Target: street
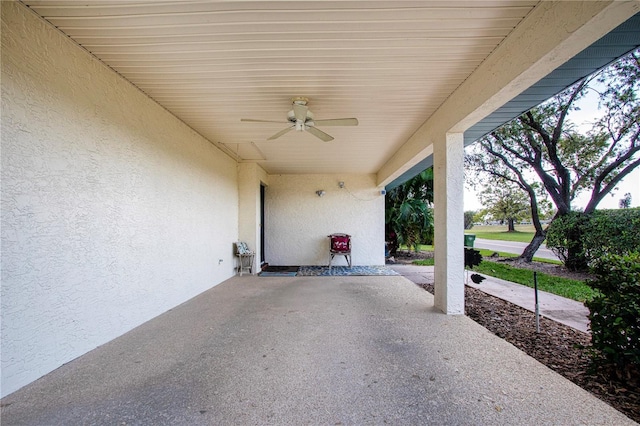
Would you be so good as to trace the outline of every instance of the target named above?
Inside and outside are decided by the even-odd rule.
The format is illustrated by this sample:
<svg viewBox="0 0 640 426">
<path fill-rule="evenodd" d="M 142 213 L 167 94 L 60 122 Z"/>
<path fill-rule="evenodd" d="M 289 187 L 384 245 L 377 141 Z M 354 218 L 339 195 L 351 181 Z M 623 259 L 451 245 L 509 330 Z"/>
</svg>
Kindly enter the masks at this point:
<svg viewBox="0 0 640 426">
<path fill-rule="evenodd" d="M 509 241 L 493 240 L 482 239 L 476 238 L 474 244 L 474 248 L 478 248 L 510 253 L 521 254 L 528 243 L 514 242 Z M 536 253 L 535 257 L 554 260 L 559 260 L 557 256 L 543 244 L 542 244 Z"/>
</svg>

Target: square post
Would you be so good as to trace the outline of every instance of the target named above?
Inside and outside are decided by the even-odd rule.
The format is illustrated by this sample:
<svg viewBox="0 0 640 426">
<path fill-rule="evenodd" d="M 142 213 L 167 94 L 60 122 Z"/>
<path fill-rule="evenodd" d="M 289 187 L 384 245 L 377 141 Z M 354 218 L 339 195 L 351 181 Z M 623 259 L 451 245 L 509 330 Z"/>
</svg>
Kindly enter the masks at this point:
<svg viewBox="0 0 640 426">
<path fill-rule="evenodd" d="M 463 200 L 464 180 L 464 142 L 463 133 L 449 133 L 434 143 L 434 213 L 435 277 L 435 307 L 450 315 L 457 315 L 464 314 L 464 252 L 463 248 L 464 222 Z"/>
</svg>

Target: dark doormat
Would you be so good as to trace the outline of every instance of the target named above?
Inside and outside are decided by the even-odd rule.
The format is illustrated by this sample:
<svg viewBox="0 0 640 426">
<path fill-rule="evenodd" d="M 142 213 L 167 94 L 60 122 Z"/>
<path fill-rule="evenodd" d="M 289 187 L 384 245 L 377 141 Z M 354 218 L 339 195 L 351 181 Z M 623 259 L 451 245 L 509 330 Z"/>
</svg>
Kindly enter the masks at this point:
<svg viewBox="0 0 640 426">
<path fill-rule="evenodd" d="M 264 272 L 297 272 L 299 268 L 299 266 L 272 266 L 270 265 L 263 269 Z"/>
<path fill-rule="evenodd" d="M 272 266 L 270 265 L 263 269 L 259 276 L 271 277 L 286 276 L 296 276 L 299 270 L 299 266 Z"/>
</svg>

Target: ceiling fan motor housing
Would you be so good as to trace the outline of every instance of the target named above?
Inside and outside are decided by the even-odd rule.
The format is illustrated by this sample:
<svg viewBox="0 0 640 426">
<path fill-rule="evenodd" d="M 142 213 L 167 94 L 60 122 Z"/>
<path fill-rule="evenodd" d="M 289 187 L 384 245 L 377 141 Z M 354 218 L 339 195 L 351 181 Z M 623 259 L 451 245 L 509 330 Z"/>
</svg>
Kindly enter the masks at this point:
<svg viewBox="0 0 640 426">
<path fill-rule="evenodd" d="M 308 102 L 308 98 L 304 97 L 294 97 L 291 99 L 293 104 L 301 105 L 306 106 Z"/>
<path fill-rule="evenodd" d="M 309 125 L 311 124 L 312 126 L 313 118 L 313 114 L 311 111 L 307 110 L 305 124 Z M 288 113 L 288 121 L 292 123 L 296 123 L 296 119 L 294 110 L 290 110 Z"/>
</svg>

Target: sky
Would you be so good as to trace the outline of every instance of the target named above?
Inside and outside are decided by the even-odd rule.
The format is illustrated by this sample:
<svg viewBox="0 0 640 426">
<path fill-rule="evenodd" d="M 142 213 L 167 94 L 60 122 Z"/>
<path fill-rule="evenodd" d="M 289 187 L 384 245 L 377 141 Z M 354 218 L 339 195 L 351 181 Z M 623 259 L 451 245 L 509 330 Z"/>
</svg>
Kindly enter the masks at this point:
<svg viewBox="0 0 640 426">
<path fill-rule="evenodd" d="M 619 208 L 619 200 L 623 198 L 625 193 L 631 193 L 631 207 L 640 207 L 640 168 L 636 168 L 633 172 L 626 177 L 618 186 L 617 189 L 603 199 L 597 207 L 599 209 L 615 209 Z M 591 93 L 579 102 L 580 110 L 571 112 L 570 116 L 570 120 L 582 127 L 585 132 L 596 119 L 599 115 L 598 106 L 598 99 L 596 94 Z M 476 211 L 483 208 L 474 190 L 465 185 L 464 200 L 464 211 L 474 210 Z M 590 191 L 585 191 L 573 201 L 572 208 L 584 208 L 590 197 Z"/>
</svg>

